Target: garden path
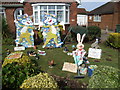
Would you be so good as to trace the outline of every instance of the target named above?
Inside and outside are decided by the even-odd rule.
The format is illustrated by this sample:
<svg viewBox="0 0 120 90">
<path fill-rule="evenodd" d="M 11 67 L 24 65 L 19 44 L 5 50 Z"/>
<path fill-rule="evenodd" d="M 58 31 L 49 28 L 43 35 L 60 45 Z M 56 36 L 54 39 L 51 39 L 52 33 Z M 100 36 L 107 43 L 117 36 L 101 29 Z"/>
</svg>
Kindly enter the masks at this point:
<svg viewBox="0 0 120 90">
<path fill-rule="evenodd" d="M 101 30 L 101 42 L 107 41 L 106 40 L 109 35 L 109 33 L 113 33 L 115 31 L 108 31 L 106 34 L 106 30 Z"/>
</svg>

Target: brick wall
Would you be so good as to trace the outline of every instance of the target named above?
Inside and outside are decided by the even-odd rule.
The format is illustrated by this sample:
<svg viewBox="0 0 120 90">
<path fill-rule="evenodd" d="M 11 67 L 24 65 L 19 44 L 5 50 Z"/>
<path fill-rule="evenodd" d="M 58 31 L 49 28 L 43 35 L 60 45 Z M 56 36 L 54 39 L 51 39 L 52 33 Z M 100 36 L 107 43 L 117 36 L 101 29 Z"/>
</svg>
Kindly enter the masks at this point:
<svg viewBox="0 0 120 90">
<path fill-rule="evenodd" d="M 102 29 L 106 29 L 107 25 L 108 27 L 108 29 L 113 30 L 114 30 L 113 25 L 113 14 L 105 14 L 107 15 L 102 15 L 101 18 L 102 19 L 101 22 L 100 26 Z"/>
<path fill-rule="evenodd" d="M 31 16 L 33 14 L 33 10 L 31 4 L 27 2 L 25 3 L 24 4 L 24 13 L 27 14 L 29 15 L 27 16 Z"/>
<path fill-rule="evenodd" d="M 7 8 L 5 9 L 6 15 L 6 19 L 10 32 L 15 33 L 15 29 L 16 31 L 15 27 L 14 18 L 14 14 L 15 8 Z"/>
<path fill-rule="evenodd" d="M 77 24 L 77 2 L 76 4 L 75 2 L 71 4 L 70 9 L 70 25 L 72 26 L 76 26 Z"/>
<path fill-rule="evenodd" d="M 91 21 L 88 16 L 88 26 L 94 25 L 98 26 L 99 23 L 99 26 L 101 29 L 105 29 L 107 25 L 108 27 L 108 28 L 114 31 L 115 31 L 117 23 L 118 24 L 120 24 L 120 2 L 118 2 L 114 4 L 114 13 L 112 14 L 107 14 L 101 15 L 101 19 L 102 19 L 100 23 L 94 22 L 93 19 Z"/>
<path fill-rule="evenodd" d="M 94 16 L 92 16 L 92 20 L 91 21 L 88 17 L 88 26 L 94 25 L 100 27 L 102 29 L 106 29 L 106 26 L 108 26 L 108 28 L 112 30 L 113 28 L 113 14 L 107 14 L 105 15 L 101 15 L 101 22 L 94 22 L 93 19 Z"/>
</svg>

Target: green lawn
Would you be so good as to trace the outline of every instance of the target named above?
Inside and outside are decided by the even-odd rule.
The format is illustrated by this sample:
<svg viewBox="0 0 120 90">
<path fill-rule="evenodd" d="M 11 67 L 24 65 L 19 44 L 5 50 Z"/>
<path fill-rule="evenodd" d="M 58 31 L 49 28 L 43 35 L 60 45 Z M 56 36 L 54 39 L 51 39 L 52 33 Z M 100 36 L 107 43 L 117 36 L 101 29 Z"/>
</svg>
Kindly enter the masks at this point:
<svg viewBox="0 0 120 90">
<path fill-rule="evenodd" d="M 40 59 L 35 61 L 39 62 L 38 63 L 38 65 L 40 65 L 42 70 L 52 75 L 57 75 L 63 77 L 68 77 L 72 79 L 74 79 L 74 76 L 78 75 L 77 74 L 77 73 L 75 74 L 70 72 L 62 71 L 63 63 L 66 62 L 70 62 L 74 63 L 73 57 L 71 56 L 69 56 L 65 53 L 63 53 L 63 48 L 46 49 L 42 49 L 42 45 L 39 45 L 37 50 L 34 51 L 38 52 L 36 51 L 39 50 L 45 50 L 47 54 L 45 55 L 47 56 L 40 56 Z M 118 51 L 115 49 L 113 49 L 102 44 L 100 44 L 100 46 L 102 50 L 102 56 L 100 60 L 99 61 L 101 62 L 95 62 L 93 61 L 97 59 L 95 59 L 89 58 L 90 64 L 91 65 L 106 65 L 111 66 L 117 68 L 118 68 Z M 3 45 L 2 48 L 3 52 L 2 50 L 3 55 L 2 53 L 3 57 L 2 56 L 3 60 L 6 56 L 6 51 L 5 51 L 7 48 L 11 50 L 9 51 L 13 51 L 13 47 L 15 46 L 12 45 Z M 48 64 L 48 60 L 49 62 L 50 60 L 54 60 L 56 64 L 53 68 L 49 68 Z M 85 78 L 81 79 L 78 80 L 81 82 L 83 82 L 88 83 L 89 77 L 86 76 Z M 87 43 L 85 43 L 85 49 L 88 53 L 88 48 L 89 48 L 91 44 Z M 66 45 L 71 52 L 72 49 L 72 45 L 74 44 L 68 44 Z M 27 49 L 24 51 L 25 53 L 30 50 L 34 50 L 31 48 L 30 48 L 28 49 Z M 107 61 L 106 58 L 109 58 L 113 61 Z M 35 57 L 30 57 L 31 59 L 35 59 Z M 76 45 L 75 43 L 74 45 Z"/>
</svg>

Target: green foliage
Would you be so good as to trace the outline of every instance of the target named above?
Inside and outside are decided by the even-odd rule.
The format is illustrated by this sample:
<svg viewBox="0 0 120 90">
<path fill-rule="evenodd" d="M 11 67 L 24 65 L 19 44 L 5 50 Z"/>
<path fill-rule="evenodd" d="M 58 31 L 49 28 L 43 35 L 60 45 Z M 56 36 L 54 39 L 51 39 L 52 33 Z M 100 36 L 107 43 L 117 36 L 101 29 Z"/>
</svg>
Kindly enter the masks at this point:
<svg viewBox="0 0 120 90">
<path fill-rule="evenodd" d="M 2 78 L 2 82 L 3 88 L 19 88 L 19 87 L 23 82 L 26 78 L 33 76 L 41 72 L 40 70 L 35 64 L 29 63 L 28 64 L 24 66 L 25 65 L 20 65 L 16 62 L 12 62 L 14 63 L 8 64 L 2 68 L 2 76 L 3 74 Z"/>
<path fill-rule="evenodd" d="M 67 37 L 67 40 L 71 42 L 72 42 L 76 41 L 77 33 L 80 33 L 82 36 L 85 32 L 87 34 L 88 31 L 87 28 L 80 26 L 71 26 L 67 29 L 72 31 L 71 32 Z"/>
<path fill-rule="evenodd" d="M 119 77 L 118 73 L 120 72 L 118 69 L 108 66 L 104 66 L 100 65 L 102 66 L 97 66 L 99 67 L 95 70 L 93 75 L 89 81 L 88 89 L 89 88 L 118 88 L 120 85 L 119 86 L 120 80 L 119 82 Z"/>
<path fill-rule="evenodd" d="M 17 62 L 19 63 L 17 64 L 23 64 L 24 65 L 31 62 L 30 61 L 30 60 L 28 56 L 24 54 L 24 56 L 23 54 L 21 58 L 9 59 L 7 57 L 5 58 L 3 63 L 2 66 L 3 67 L 8 64 L 10 63 Z M 13 52 L 16 53 L 20 53 L 18 52 Z"/>
<path fill-rule="evenodd" d="M 2 36 L 3 40 L 2 38 L 2 44 L 9 44 L 7 45 L 13 44 L 14 40 L 13 38 L 14 36 L 10 31 L 8 27 L 8 24 L 7 24 L 5 19 L 3 17 L 2 22 Z"/>
<path fill-rule="evenodd" d="M 89 26 L 87 27 L 88 31 L 87 37 L 89 41 L 91 41 L 97 38 L 101 37 L 101 29 L 99 27 L 95 26 Z"/>
<path fill-rule="evenodd" d="M 53 78 L 53 77 L 50 76 L 46 73 L 39 73 L 38 75 L 31 77 L 25 80 L 24 81 L 20 87 L 21 88 L 57 88 L 58 87 L 56 82 Z"/>
<path fill-rule="evenodd" d="M 68 30 L 72 29 L 72 32 L 77 33 L 75 34 L 80 33 L 82 35 L 83 34 L 88 32 L 88 31 L 85 27 L 79 26 L 72 26 L 68 28 Z"/>
<path fill-rule="evenodd" d="M 106 42 L 109 43 L 107 44 L 115 48 L 120 48 L 120 39 L 119 41 L 120 37 L 120 33 L 110 33 L 110 34 Z"/>
</svg>

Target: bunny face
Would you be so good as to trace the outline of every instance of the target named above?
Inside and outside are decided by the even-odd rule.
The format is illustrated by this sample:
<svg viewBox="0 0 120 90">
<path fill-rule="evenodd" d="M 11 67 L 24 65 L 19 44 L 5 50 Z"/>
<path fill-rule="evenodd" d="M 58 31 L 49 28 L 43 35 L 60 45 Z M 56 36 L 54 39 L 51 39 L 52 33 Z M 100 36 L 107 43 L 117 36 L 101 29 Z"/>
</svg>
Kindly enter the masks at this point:
<svg viewBox="0 0 120 90">
<path fill-rule="evenodd" d="M 83 49 L 84 47 L 84 45 L 82 44 L 77 44 L 76 48 L 77 47 L 79 49 Z"/>
<path fill-rule="evenodd" d="M 77 37 L 77 42 L 78 40 L 77 48 L 79 49 L 83 49 L 84 47 L 84 45 L 82 43 L 84 39 L 85 35 L 84 33 L 81 39 L 81 36 L 78 32 Z"/>
</svg>

